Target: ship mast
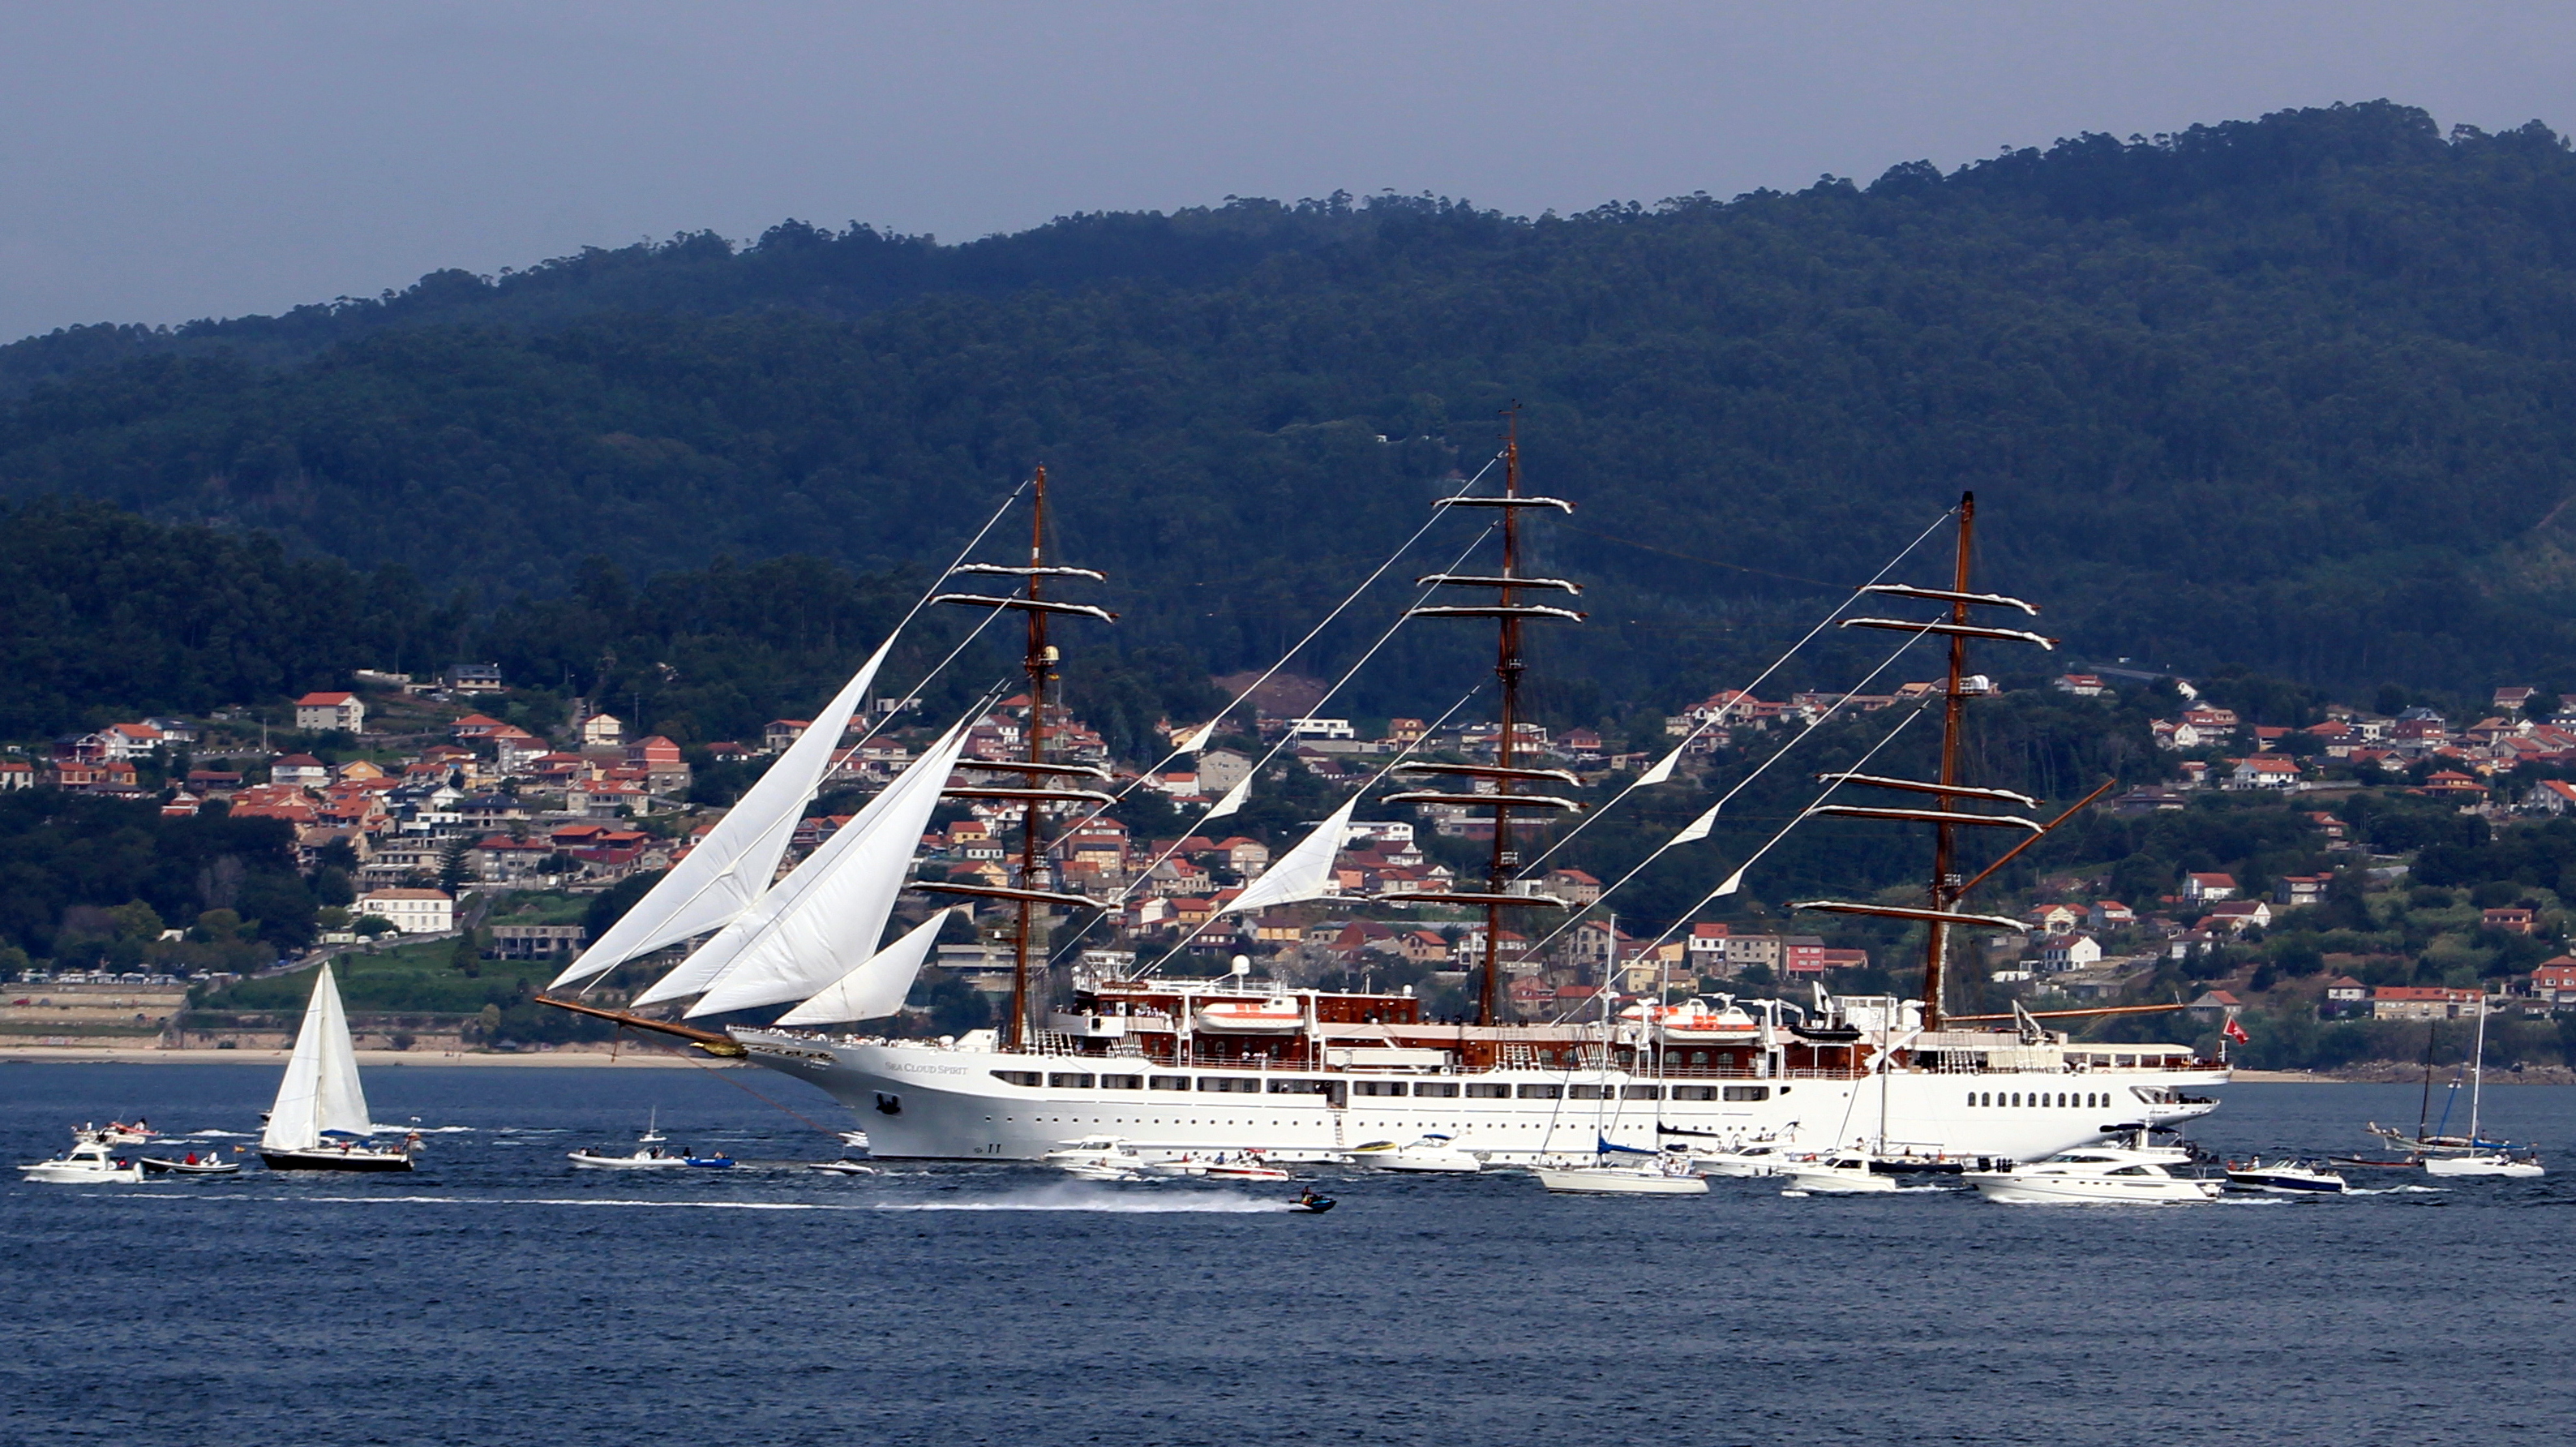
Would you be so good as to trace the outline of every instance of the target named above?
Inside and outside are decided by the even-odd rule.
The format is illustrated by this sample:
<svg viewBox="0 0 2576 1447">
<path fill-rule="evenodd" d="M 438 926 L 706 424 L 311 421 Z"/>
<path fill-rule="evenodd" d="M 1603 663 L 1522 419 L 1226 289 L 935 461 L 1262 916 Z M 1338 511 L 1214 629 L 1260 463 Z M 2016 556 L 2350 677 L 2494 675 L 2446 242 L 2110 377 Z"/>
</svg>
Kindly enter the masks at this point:
<svg viewBox="0 0 2576 1447">
<path fill-rule="evenodd" d="M 943 790 L 943 797 L 1011 801 L 1021 805 L 1022 823 L 1017 875 L 1008 886 L 920 883 L 914 889 L 1011 901 L 1015 910 L 1011 1007 L 1002 1038 L 1006 1049 L 1027 1046 L 1036 1002 L 1032 985 L 1032 959 L 1038 907 L 1099 908 L 1099 902 L 1078 895 L 1039 888 L 1045 855 L 1042 813 L 1049 804 L 1076 803 L 1106 807 L 1116 801 L 1101 791 L 1052 786 L 1049 781 L 1070 778 L 1107 779 L 1106 771 L 1092 766 L 1048 760 L 1048 684 L 1057 681 L 1058 650 L 1049 640 L 1050 617 L 1075 614 L 1112 622 L 1115 615 L 1097 607 L 1047 599 L 1044 586 L 1047 578 L 1105 579 L 1092 569 L 1047 564 L 1045 556 L 1047 475 L 1042 463 L 1033 472 L 1031 533 L 1026 566 L 968 564 L 953 570 L 961 574 L 1019 576 L 1023 585 L 1018 595 L 942 594 L 931 601 L 1017 610 L 1025 614 L 1024 670 L 1029 682 L 1024 761 L 962 759 L 961 768 L 1022 776 L 1014 787 L 969 786 Z"/>
<path fill-rule="evenodd" d="M 1518 691 L 1525 664 L 1522 654 L 1522 624 L 1529 620 L 1580 621 L 1584 615 L 1573 610 L 1521 601 L 1526 591 L 1579 592 L 1579 585 L 1561 579 L 1529 577 L 1520 568 L 1520 513 L 1527 508 L 1548 508 L 1571 513 L 1570 503 L 1522 493 L 1516 405 L 1505 411 L 1504 489 L 1498 498 L 1450 497 L 1441 506 L 1495 507 L 1501 511 L 1502 567 L 1497 575 L 1433 574 L 1420 583 L 1494 588 L 1492 603 L 1424 606 L 1410 610 L 1407 617 L 1493 618 L 1498 626 L 1495 673 L 1500 685 L 1499 728 L 1494 765 L 1405 764 L 1395 772 L 1457 774 L 1491 781 L 1491 793 L 1404 792 L 1387 796 L 1384 803 L 1444 804 L 1493 809 L 1493 834 L 1486 890 L 1474 893 L 1389 892 L 1375 897 L 1383 902 L 1481 904 L 1486 916 L 1478 1024 L 1490 1026 L 1502 1023 L 1500 935 L 1507 908 L 1565 908 L 1563 901 L 1513 890 L 1511 877 L 1521 861 L 1513 845 L 1512 818 L 1514 811 L 1573 810 L 1579 806 L 1569 798 L 1515 791 L 1515 782 L 1552 782 L 1574 787 L 1579 781 L 1565 770 L 1523 768 L 1516 761 L 1520 712 Z"/>
<path fill-rule="evenodd" d="M 1947 603 L 1947 617 L 1932 621 L 1879 618 L 1847 618 L 1840 626 L 1945 636 L 1949 642 L 1938 780 L 1923 781 L 1854 774 L 1825 775 L 1830 780 L 1933 796 L 1933 807 L 1925 809 L 1826 804 L 1811 810 L 1816 815 L 1930 822 L 1935 836 L 1932 876 L 1924 907 L 1816 901 L 1794 904 L 1794 909 L 1906 919 L 1926 925 L 1922 1026 L 1926 1033 L 1940 1030 L 1943 1019 L 1948 930 L 1953 925 L 2021 930 L 2027 926 L 2009 917 L 1959 912 L 1959 905 L 1971 886 L 1993 873 L 1993 866 L 1964 883 L 1958 871 L 1956 830 L 1967 826 L 2026 830 L 2025 844 L 2072 818 L 2074 809 L 2047 826 L 2016 815 L 1972 812 L 1958 807 L 1962 802 L 2000 802 L 2035 808 L 2037 800 L 2005 790 L 1966 786 L 1960 779 L 1960 742 L 1967 698 L 1987 691 L 1985 683 L 1967 672 L 1967 643 L 1971 639 L 2032 643 L 2053 651 L 2056 642 L 2038 633 L 1974 622 L 1971 607 L 2002 607 L 2035 616 L 2037 607 L 2015 598 L 1971 591 L 1975 505 L 1974 492 L 1965 492 L 1958 505 L 1958 533 L 1952 587 L 1939 589 L 1897 584 L 1870 584 L 1862 592 Z"/>
</svg>

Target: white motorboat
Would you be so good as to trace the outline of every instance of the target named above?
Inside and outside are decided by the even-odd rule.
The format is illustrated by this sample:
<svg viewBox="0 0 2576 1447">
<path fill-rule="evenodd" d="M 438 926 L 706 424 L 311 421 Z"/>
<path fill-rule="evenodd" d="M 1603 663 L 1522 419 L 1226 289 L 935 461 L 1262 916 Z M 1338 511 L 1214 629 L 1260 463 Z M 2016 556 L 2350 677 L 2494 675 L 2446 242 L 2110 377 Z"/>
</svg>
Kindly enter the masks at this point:
<svg viewBox="0 0 2576 1447">
<path fill-rule="evenodd" d="M 1210 1168 L 1209 1162 L 1200 1158 L 1194 1153 L 1185 1153 L 1180 1156 L 1142 1162 L 1139 1169 L 1147 1175 L 1170 1177 L 1206 1176 Z"/>
<path fill-rule="evenodd" d="M 1131 1177 L 1144 1165 L 1144 1157 L 1121 1137 L 1103 1135 L 1086 1137 L 1067 1142 L 1042 1156 L 1040 1162 L 1086 1179 L 1122 1179 Z"/>
<path fill-rule="evenodd" d="M 654 1107 L 648 1113 L 648 1126 L 646 1131 L 637 1138 L 640 1145 L 655 1145 L 665 1143 L 668 1138 L 658 1131 L 658 1107 Z"/>
<path fill-rule="evenodd" d="M 372 1146 L 365 1138 L 374 1128 L 361 1085 L 352 1039 L 330 965 L 316 968 L 314 987 L 274 1103 L 263 1128 L 259 1154 L 270 1169 L 387 1172 L 413 1170 L 410 1149 L 418 1136 L 409 1136 L 401 1150 Z"/>
<path fill-rule="evenodd" d="M 853 1176 L 879 1173 L 877 1167 L 861 1162 L 845 1160 L 810 1163 L 809 1169 L 834 1175 Z"/>
<path fill-rule="evenodd" d="M 1533 1172 L 1549 1192 L 1564 1194 L 1616 1194 L 1695 1195 L 1708 1193 L 1707 1181 L 1677 1161 L 1661 1161 L 1656 1163 L 1632 1166 L 1602 1164 L 1573 1167 L 1533 1166 Z"/>
<path fill-rule="evenodd" d="M 1210 1180 L 1238 1180 L 1283 1181 L 1293 1179 L 1289 1172 L 1269 1164 L 1258 1155 L 1248 1154 L 1230 1158 L 1221 1157 L 1207 1163 L 1203 1174 Z"/>
<path fill-rule="evenodd" d="M 2421 1163 L 2428 1175 L 2451 1177 L 2482 1177 L 2537 1178 L 2546 1174 L 2543 1167 L 2534 1154 L 2489 1150 L 2457 1155 L 2427 1155 Z"/>
<path fill-rule="evenodd" d="M 2174 1175 L 2169 1168 L 2187 1158 L 2187 1153 L 2175 1148 L 2090 1147 L 2064 1152 L 2045 1161 L 1998 1170 L 1966 1172 L 1961 1177 L 1988 1200 L 2015 1204 L 2196 1204 L 2216 1200 L 2223 1190 L 2219 1181 Z"/>
<path fill-rule="evenodd" d="M 869 1138 L 867 1132 L 858 1130 L 850 1130 L 836 1133 L 841 1142 L 849 1148 L 865 1150 L 869 1148 Z"/>
<path fill-rule="evenodd" d="M 1788 1158 L 1779 1166 L 1778 1173 L 1785 1178 L 1784 1190 L 1805 1192 L 1809 1195 L 1883 1193 L 1899 1189 L 1896 1176 L 1873 1171 L 1871 1159 L 1865 1152 L 1845 1150 L 1807 1159 Z"/>
<path fill-rule="evenodd" d="M 1485 1163 L 1477 1156 L 1456 1146 L 1452 1137 L 1444 1133 L 1426 1133 L 1409 1144 L 1399 1145 L 1393 1142 L 1374 1142 L 1357 1147 L 1347 1153 L 1346 1159 L 1352 1164 L 1385 1171 L 1424 1173 L 1478 1173 Z"/>
<path fill-rule="evenodd" d="M 2233 1189 L 2288 1194 L 2341 1194 L 2349 1188 L 2342 1174 L 2321 1166 L 2296 1160 L 2269 1162 L 2258 1159 L 2242 1162 L 2229 1162 L 2225 1167 L 2228 1186 Z"/>
<path fill-rule="evenodd" d="M 139 1164 L 115 1158 L 103 1142 L 85 1137 L 78 1140 L 63 1157 L 20 1166 L 28 1182 L 64 1184 L 123 1184 L 140 1183 L 145 1175 Z"/>
<path fill-rule="evenodd" d="M 1684 1157 L 1690 1169 L 1703 1176 L 1738 1178 L 1766 1177 L 1780 1174 L 1788 1164 L 1788 1152 L 1784 1147 L 1772 1145 L 1750 1145 L 1741 1148 L 1711 1151 L 1691 1151 Z"/>
<path fill-rule="evenodd" d="M 638 1144 L 637 1149 L 626 1155 L 613 1155 L 601 1149 L 585 1147 L 568 1153 L 567 1158 L 575 1168 L 599 1170 L 623 1170 L 685 1167 L 690 1163 L 686 1154 L 668 1151 L 657 1145 Z"/>
<path fill-rule="evenodd" d="M 145 1120 L 139 1118 L 135 1123 L 113 1122 L 103 1128 L 87 1123 L 74 1129 L 76 1139 L 90 1140 L 107 1147 L 142 1145 L 150 1142 L 153 1135 L 151 1128 Z"/>
</svg>

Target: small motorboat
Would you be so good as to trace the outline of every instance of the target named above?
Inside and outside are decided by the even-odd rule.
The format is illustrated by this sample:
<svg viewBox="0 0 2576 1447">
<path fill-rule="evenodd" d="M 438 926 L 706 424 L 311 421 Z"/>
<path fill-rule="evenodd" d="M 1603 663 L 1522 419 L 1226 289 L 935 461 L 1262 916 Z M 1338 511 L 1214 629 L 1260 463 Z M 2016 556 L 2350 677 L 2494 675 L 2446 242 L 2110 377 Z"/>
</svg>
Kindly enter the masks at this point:
<svg viewBox="0 0 2576 1447">
<path fill-rule="evenodd" d="M 1377 1170 L 1419 1173 L 1478 1173 L 1485 1164 L 1479 1157 L 1456 1146 L 1451 1135 L 1429 1132 L 1409 1144 L 1399 1145 L 1391 1141 L 1372 1142 L 1352 1149 L 1345 1155 L 1349 1163 Z"/>
<path fill-rule="evenodd" d="M 2451 1177 L 2539 1178 L 2546 1174 L 2535 1153 L 2494 1150 L 2451 1155 L 2429 1155 L 2424 1158 L 2423 1168 L 2429 1175 Z"/>
<path fill-rule="evenodd" d="M 1707 1181 L 1676 1162 L 1637 1166 L 1601 1165 L 1571 1167 L 1533 1167 L 1533 1172 L 1550 1193 L 1591 1195 L 1618 1194 L 1685 1195 L 1708 1193 Z"/>
<path fill-rule="evenodd" d="M 138 1162 L 148 1173 L 195 1177 L 232 1175 L 240 1173 L 241 1167 L 238 1162 L 227 1161 L 211 1151 L 202 1157 L 193 1151 L 177 1161 L 145 1157 Z"/>
<path fill-rule="evenodd" d="M 1316 1192 L 1309 1188 L 1287 1206 L 1290 1211 L 1313 1214 L 1320 1214 L 1332 1210 L 1337 1203 L 1336 1198 Z"/>
<path fill-rule="evenodd" d="M 1963 1179 L 1989 1201 L 2018 1204 L 2199 1204 L 2216 1200 L 2223 1190 L 2221 1182 L 2173 1174 L 2167 1167 L 2183 1163 L 2186 1152 L 2175 1148 L 2124 1149 L 2109 1147 L 2088 1147 L 2064 1152 L 2037 1163 L 1963 1174 Z"/>
<path fill-rule="evenodd" d="M 1185 1153 L 1180 1156 L 1142 1162 L 1137 1169 L 1150 1176 L 1173 1177 L 1206 1176 L 1209 1171 L 1209 1164 L 1192 1153 Z"/>
<path fill-rule="evenodd" d="M 145 1176 L 141 1166 L 112 1156 L 106 1143 L 83 1135 L 63 1157 L 20 1166 L 28 1182 L 62 1184 L 139 1184 Z"/>
<path fill-rule="evenodd" d="M 1832 1152 L 1812 1159 L 1788 1159 L 1777 1170 L 1787 1180 L 1783 1190 L 1798 1191 L 1811 1195 L 1883 1193 L 1899 1189 L 1897 1176 L 1875 1170 L 1870 1155 L 1854 1150 Z"/>
<path fill-rule="evenodd" d="M 1208 1163 L 1204 1175 L 1211 1180 L 1241 1180 L 1284 1181 L 1294 1179 L 1289 1172 L 1269 1164 L 1257 1154 L 1248 1153 L 1231 1159 L 1222 1158 Z"/>
<path fill-rule="evenodd" d="M 686 1155 L 667 1151 L 658 1145 L 639 1143 L 637 1149 L 626 1155 L 614 1155 L 602 1149 L 586 1147 L 566 1153 L 574 1168 L 600 1170 L 622 1170 L 684 1167 L 693 1163 Z"/>
<path fill-rule="evenodd" d="M 865 1175 L 878 1173 L 878 1168 L 866 1163 L 847 1160 L 835 1160 L 810 1163 L 809 1169 L 830 1174 L 849 1176 Z"/>
<path fill-rule="evenodd" d="M 2227 1162 L 2225 1172 L 2229 1188 L 2241 1191 L 2289 1194 L 2341 1194 L 2349 1188 L 2342 1175 L 2320 1165 L 2295 1160 L 2266 1162 L 2258 1158 L 2243 1162 Z"/>
<path fill-rule="evenodd" d="M 103 1128 L 87 1122 L 73 1131 L 76 1138 L 92 1141 L 103 1146 L 127 1146 L 147 1144 L 152 1138 L 152 1131 L 145 1119 L 139 1118 L 135 1123 L 112 1122 Z"/>
<path fill-rule="evenodd" d="M 1120 1136 L 1099 1135 L 1076 1139 L 1040 1156 L 1039 1163 L 1057 1168 L 1084 1179 L 1130 1179 L 1144 1165 L 1144 1158 Z"/>
<path fill-rule="evenodd" d="M 682 1157 L 682 1164 L 691 1167 L 721 1169 L 735 1167 L 736 1161 L 728 1155 L 720 1151 L 709 1156 L 703 1157 L 692 1155 Z"/>
</svg>

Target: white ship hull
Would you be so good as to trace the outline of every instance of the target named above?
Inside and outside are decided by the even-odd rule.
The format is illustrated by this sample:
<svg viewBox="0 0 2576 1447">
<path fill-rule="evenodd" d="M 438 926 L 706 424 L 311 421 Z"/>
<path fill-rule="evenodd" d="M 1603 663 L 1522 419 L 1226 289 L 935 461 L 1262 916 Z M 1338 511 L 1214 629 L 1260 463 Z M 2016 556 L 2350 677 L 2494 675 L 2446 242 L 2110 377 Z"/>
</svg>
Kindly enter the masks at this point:
<svg viewBox="0 0 2576 1447">
<path fill-rule="evenodd" d="M 1640 1078 L 1621 1072 L 1505 1068 L 1453 1075 L 1157 1067 L 1135 1058 L 1027 1054 L 913 1042 L 831 1040 L 773 1029 L 731 1031 L 757 1064 L 808 1080 L 858 1114 L 877 1158 L 1034 1160 L 1084 1136 L 1116 1135 L 1144 1154 L 1257 1150 L 1281 1160 L 1336 1160 L 1357 1144 L 1438 1133 L 1474 1141 L 1477 1153 L 1493 1164 L 1567 1163 L 1594 1155 L 1598 1141 L 1644 1150 L 1771 1136 L 1795 1150 L 1818 1151 L 1888 1139 L 1953 1155 L 2035 1160 L 2104 1138 L 2106 1126 L 2174 1123 L 2207 1114 L 2213 1102 L 2176 1099 L 2179 1092 L 2226 1084 L 2224 1069 L 1971 1074 L 1896 1070 L 1884 1077 L 1699 1080 Z M 1098 1082 L 1113 1075 L 1143 1079 L 1146 1088 L 1107 1088 Z M 996 1072 L 1032 1073 L 1040 1084 L 1015 1084 Z M 1733 1099 L 1674 1098 L 1678 1089 Z M 1508 1089 L 1505 1095 L 1469 1094 L 1469 1086 Z M 1577 1086 L 1608 1098 L 1576 1098 Z"/>
</svg>

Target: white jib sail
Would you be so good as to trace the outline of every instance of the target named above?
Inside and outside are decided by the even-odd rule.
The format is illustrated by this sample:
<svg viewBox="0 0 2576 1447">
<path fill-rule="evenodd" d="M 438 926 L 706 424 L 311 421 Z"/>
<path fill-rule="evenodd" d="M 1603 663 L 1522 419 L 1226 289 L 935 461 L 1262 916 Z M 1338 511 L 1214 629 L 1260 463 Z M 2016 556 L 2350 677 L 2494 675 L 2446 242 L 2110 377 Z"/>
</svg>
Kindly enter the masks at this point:
<svg viewBox="0 0 2576 1447">
<path fill-rule="evenodd" d="M 684 860 L 548 986 L 556 989 L 599 975 L 630 958 L 727 924 L 751 906 L 767 888 L 804 808 L 830 770 L 848 722 L 860 706 L 895 639 L 889 638 Z"/>
<path fill-rule="evenodd" d="M 875 1019 L 898 1013 L 945 923 L 957 910 L 953 907 L 940 911 L 777 1020 L 779 1026 L 816 1025 Z"/>
<path fill-rule="evenodd" d="M 1256 879 L 1241 894 L 1215 911 L 1219 914 L 1250 911 L 1274 905 L 1324 897 L 1331 882 L 1333 864 L 1346 838 L 1351 818 L 1360 800 L 1356 793 Z"/>
<path fill-rule="evenodd" d="M 309 1150 L 319 1145 L 326 1130 L 363 1134 L 373 1129 L 362 1089 L 347 1021 L 330 967 L 320 966 L 300 1030 L 261 1140 L 262 1149 L 277 1151 Z"/>
<path fill-rule="evenodd" d="M 874 953 L 943 788 L 966 742 L 967 724 L 963 720 L 762 900 L 729 959 L 704 985 L 705 994 L 684 1016 L 693 1017 L 806 998 L 850 968 L 846 962 L 854 949 Z M 691 970 L 697 962 L 694 956 L 681 970 Z"/>
<path fill-rule="evenodd" d="M 1248 799 L 1254 776 L 1248 774 L 1227 791 L 1216 804 L 1198 822 L 1203 824 L 1238 812 Z"/>
</svg>

